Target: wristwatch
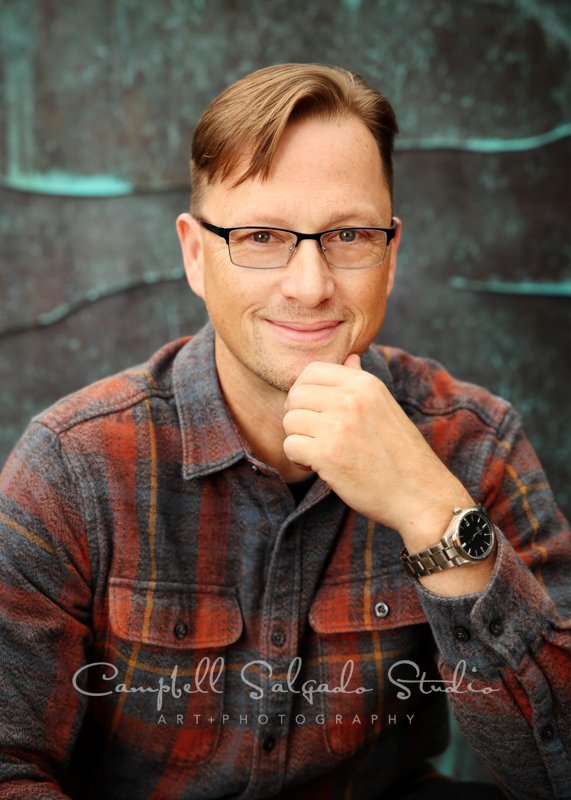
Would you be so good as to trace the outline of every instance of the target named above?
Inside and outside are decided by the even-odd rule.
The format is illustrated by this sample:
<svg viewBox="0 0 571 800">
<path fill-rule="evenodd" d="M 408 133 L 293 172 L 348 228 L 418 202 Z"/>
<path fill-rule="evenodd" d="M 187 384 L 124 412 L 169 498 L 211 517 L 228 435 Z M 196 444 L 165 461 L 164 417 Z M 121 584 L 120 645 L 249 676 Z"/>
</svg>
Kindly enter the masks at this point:
<svg viewBox="0 0 571 800">
<path fill-rule="evenodd" d="M 414 577 L 423 577 L 446 569 L 482 561 L 490 556 L 494 548 L 496 539 L 493 525 L 484 507 L 480 504 L 469 509 L 455 508 L 452 520 L 439 543 L 429 548 L 411 555 L 404 547 L 400 557 L 403 564 Z"/>
</svg>

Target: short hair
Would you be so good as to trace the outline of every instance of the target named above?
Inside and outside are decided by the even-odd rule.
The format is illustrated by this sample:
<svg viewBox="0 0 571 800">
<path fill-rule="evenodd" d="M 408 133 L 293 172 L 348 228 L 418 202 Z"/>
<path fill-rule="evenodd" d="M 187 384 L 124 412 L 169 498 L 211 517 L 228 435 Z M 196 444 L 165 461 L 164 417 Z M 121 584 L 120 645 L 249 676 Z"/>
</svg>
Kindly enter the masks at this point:
<svg viewBox="0 0 571 800">
<path fill-rule="evenodd" d="M 205 188 L 209 183 L 234 177 L 233 187 L 250 178 L 268 176 L 279 142 L 289 123 L 311 118 L 329 119 L 353 116 L 363 122 L 377 142 L 386 181 L 392 200 L 393 178 L 392 156 L 394 139 L 398 131 L 396 115 L 389 101 L 378 91 L 370 86 L 358 75 L 341 68 L 312 64 L 287 63 L 260 69 L 235 82 L 210 103 L 198 122 L 192 139 L 191 164 L 192 210 L 197 211 Z"/>
</svg>

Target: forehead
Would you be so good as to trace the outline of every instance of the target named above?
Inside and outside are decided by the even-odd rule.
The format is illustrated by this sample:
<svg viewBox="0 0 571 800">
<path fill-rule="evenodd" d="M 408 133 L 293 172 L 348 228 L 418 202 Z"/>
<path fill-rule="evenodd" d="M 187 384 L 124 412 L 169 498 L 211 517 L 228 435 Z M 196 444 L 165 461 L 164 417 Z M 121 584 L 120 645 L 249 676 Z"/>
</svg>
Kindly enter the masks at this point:
<svg viewBox="0 0 571 800">
<path fill-rule="evenodd" d="M 218 224 L 228 226 L 253 223 L 262 224 L 262 217 L 271 224 L 293 227 L 298 224 L 321 226 L 334 222 L 333 217 L 347 218 L 347 223 L 377 225 L 390 218 L 390 197 L 377 144 L 371 133 L 361 121 L 353 117 L 328 120 L 310 119 L 290 124 L 281 139 L 267 178 L 255 177 L 233 186 L 238 174 L 211 184 L 204 192 L 203 210 L 205 215 L 216 215 Z M 247 153 L 241 167 L 247 164 Z"/>
</svg>

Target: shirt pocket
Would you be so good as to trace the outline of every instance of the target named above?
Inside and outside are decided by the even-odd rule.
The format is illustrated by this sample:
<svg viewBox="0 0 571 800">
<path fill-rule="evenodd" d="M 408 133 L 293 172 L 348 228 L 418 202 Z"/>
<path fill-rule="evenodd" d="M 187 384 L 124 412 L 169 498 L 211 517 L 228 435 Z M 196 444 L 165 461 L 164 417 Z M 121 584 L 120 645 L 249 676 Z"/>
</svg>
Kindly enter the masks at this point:
<svg viewBox="0 0 571 800">
<path fill-rule="evenodd" d="M 388 716 L 397 714 L 394 687 L 388 688 L 387 670 L 396 660 L 414 657 L 421 640 L 418 626 L 427 621 L 413 584 L 408 586 L 399 570 L 374 576 L 362 576 L 321 584 L 309 609 L 311 647 L 314 657 L 311 661 L 318 664 L 320 683 L 332 690 L 320 693 L 324 720 L 323 729 L 327 747 L 337 756 L 349 756 L 378 736 L 385 727 Z"/>
<path fill-rule="evenodd" d="M 109 584 L 109 642 L 119 673 L 115 679 L 126 687 L 114 700 L 114 736 L 121 740 L 118 749 L 144 748 L 149 757 L 162 763 L 194 764 L 210 759 L 217 748 L 222 728 L 226 670 L 226 649 L 240 638 L 243 627 L 242 616 L 234 588 L 214 585 L 141 582 L 112 577 Z"/>
</svg>

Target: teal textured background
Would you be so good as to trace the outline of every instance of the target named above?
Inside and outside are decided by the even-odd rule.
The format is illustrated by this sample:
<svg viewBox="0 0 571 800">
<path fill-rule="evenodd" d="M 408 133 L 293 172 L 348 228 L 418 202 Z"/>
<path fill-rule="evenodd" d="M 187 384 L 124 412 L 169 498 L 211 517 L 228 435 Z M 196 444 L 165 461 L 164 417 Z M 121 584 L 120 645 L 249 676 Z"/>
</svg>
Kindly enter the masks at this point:
<svg viewBox="0 0 571 800">
<path fill-rule="evenodd" d="M 32 415 L 64 394 L 145 358 L 168 340 L 194 332 L 206 318 L 200 301 L 186 289 L 173 220 L 188 204 L 187 160 L 193 126 L 206 104 L 227 84 L 258 67 L 289 60 L 339 64 L 359 73 L 382 90 L 395 105 L 401 128 L 395 163 L 395 210 L 405 223 L 396 286 L 379 340 L 443 362 L 454 375 L 484 385 L 513 402 L 523 415 L 527 432 L 539 453 L 563 510 L 569 513 L 570 292 L 570 4 L 565 0 L 317 0 L 313 2 L 170 0 L 76 0 L 0 0 L 0 462 L 4 459 Z M 479 773 L 473 757 L 457 746 L 442 765 L 461 778 Z"/>
</svg>

